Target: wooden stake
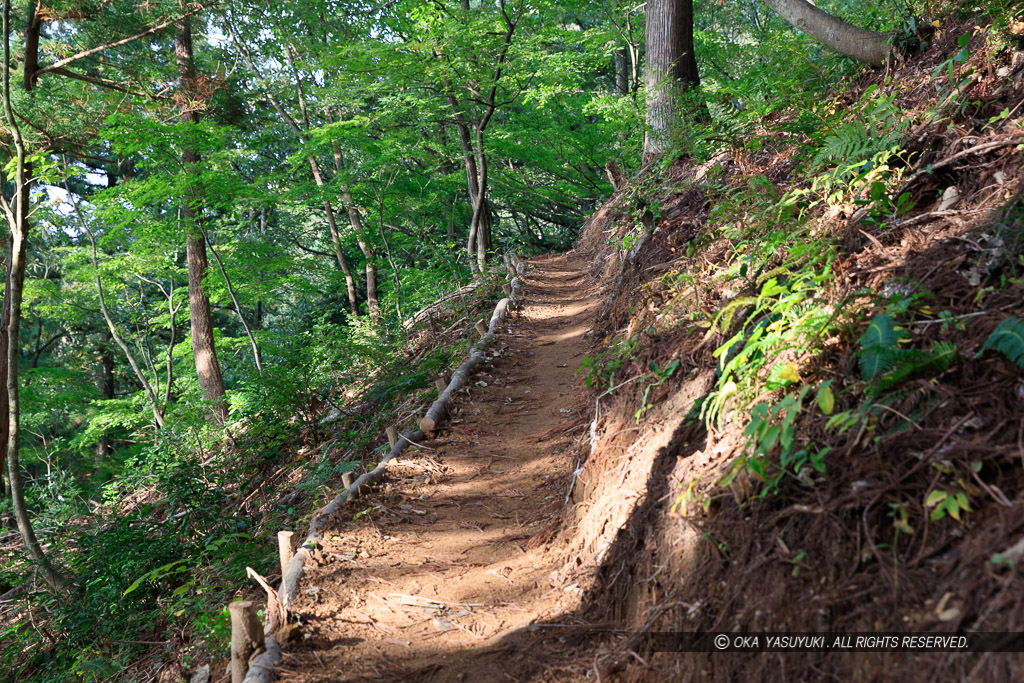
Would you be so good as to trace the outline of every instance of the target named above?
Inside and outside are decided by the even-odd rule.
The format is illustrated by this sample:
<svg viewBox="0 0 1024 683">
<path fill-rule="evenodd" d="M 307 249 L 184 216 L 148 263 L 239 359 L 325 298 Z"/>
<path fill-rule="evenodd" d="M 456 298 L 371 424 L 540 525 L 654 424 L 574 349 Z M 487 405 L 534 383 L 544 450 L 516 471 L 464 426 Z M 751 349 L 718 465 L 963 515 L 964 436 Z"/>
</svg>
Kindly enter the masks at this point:
<svg viewBox="0 0 1024 683">
<path fill-rule="evenodd" d="M 248 670 L 250 657 L 263 642 L 262 626 L 256 612 L 256 607 L 252 601 L 237 601 L 229 604 L 229 610 L 231 622 L 231 677 L 232 683 L 242 683 Z"/>
<path fill-rule="evenodd" d="M 342 482 L 345 489 L 349 488 L 353 483 L 355 478 L 353 472 L 346 472 L 342 474 Z"/>
<path fill-rule="evenodd" d="M 475 329 L 480 335 L 482 337 L 487 333 L 488 329 L 486 322 L 482 319 L 479 319 L 475 325 Z"/>
<path fill-rule="evenodd" d="M 289 564 L 296 552 L 296 545 L 293 531 L 282 530 L 278 532 L 278 541 L 281 569 L 283 578 Z"/>
<path fill-rule="evenodd" d="M 435 386 L 439 394 L 443 392 L 446 388 L 448 384 L 448 379 L 444 376 L 435 379 Z"/>
<path fill-rule="evenodd" d="M 391 449 L 393 449 L 397 443 L 399 438 L 398 430 L 394 426 L 390 426 L 386 428 L 386 432 L 389 443 Z"/>
<path fill-rule="evenodd" d="M 512 293 L 512 289 L 511 284 L 507 283 L 502 286 L 503 292 L 507 295 L 511 295 Z"/>
</svg>

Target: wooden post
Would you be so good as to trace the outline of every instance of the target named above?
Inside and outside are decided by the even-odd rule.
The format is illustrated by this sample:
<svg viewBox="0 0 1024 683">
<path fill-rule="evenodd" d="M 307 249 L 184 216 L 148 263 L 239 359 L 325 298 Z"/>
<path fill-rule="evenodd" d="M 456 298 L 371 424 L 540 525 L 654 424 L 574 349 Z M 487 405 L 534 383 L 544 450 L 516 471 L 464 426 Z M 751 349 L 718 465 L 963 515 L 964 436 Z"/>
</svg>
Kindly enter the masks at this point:
<svg viewBox="0 0 1024 683">
<path fill-rule="evenodd" d="M 294 532 L 283 530 L 278 532 L 278 541 L 282 578 L 287 570 L 287 568 L 296 551 Z"/>
<path fill-rule="evenodd" d="M 475 325 L 475 329 L 480 335 L 482 337 L 487 333 L 488 329 L 486 322 L 482 319 L 479 319 Z"/>
<path fill-rule="evenodd" d="M 229 604 L 229 610 L 231 622 L 231 677 L 232 683 L 242 683 L 248 670 L 250 658 L 255 651 L 257 646 L 262 645 L 263 637 L 262 626 L 256 612 L 256 607 L 252 601 L 237 601 Z"/>
<path fill-rule="evenodd" d="M 353 483 L 355 478 L 353 472 L 346 472 L 342 474 L 342 482 L 345 489 L 349 488 Z"/>
<path fill-rule="evenodd" d="M 398 430 L 394 426 L 390 426 L 386 428 L 386 432 L 389 443 L 391 449 L 393 449 L 397 443 L 399 438 Z"/>
<path fill-rule="evenodd" d="M 512 288 L 510 283 L 507 283 L 502 286 L 503 292 L 507 295 L 505 296 L 510 296 L 512 293 Z"/>
<path fill-rule="evenodd" d="M 446 388 L 448 384 L 448 379 L 444 376 L 435 379 L 435 386 L 439 394 L 443 392 Z"/>
</svg>

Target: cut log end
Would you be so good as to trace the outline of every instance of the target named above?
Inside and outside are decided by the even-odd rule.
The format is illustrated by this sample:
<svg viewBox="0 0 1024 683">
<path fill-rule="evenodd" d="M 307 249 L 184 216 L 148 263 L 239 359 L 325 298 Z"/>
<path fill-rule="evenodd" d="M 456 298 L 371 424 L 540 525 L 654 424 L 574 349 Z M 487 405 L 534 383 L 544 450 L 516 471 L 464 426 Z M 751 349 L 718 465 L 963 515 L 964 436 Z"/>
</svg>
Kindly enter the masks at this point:
<svg viewBox="0 0 1024 683">
<path fill-rule="evenodd" d="M 436 427 L 437 425 L 434 419 L 429 417 L 423 417 L 419 422 L 419 427 L 422 432 L 427 435 L 431 435 Z"/>
<path fill-rule="evenodd" d="M 487 333 L 488 329 L 486 322 L 482 319 L 479 319 L 475 325 L 475 329 L 480 335 L 482 337 Z"/>
</svg>

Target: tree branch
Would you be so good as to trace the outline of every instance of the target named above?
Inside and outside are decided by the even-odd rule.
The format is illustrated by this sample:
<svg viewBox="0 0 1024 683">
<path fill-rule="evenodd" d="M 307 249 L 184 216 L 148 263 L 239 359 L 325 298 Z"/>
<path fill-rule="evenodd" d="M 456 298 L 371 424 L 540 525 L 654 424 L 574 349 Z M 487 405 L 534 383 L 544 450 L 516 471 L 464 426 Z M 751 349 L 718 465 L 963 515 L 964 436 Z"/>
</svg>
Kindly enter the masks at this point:
<svg viewBox="0 0 1024 683">
<path fill-rule="evenodd" d="M 33 80 L 37 79 L 40 75 L 57 70 L 98 53 L 128 44 L 158 32 L 163 29 L 175 24 L 216 4 L 215 0 L 207 5 L 199 5 L 180 16 L 165 20 L 140 33 L 109 43 L 91 48 L 57 61 L 36 71 Z"/>
</svg>

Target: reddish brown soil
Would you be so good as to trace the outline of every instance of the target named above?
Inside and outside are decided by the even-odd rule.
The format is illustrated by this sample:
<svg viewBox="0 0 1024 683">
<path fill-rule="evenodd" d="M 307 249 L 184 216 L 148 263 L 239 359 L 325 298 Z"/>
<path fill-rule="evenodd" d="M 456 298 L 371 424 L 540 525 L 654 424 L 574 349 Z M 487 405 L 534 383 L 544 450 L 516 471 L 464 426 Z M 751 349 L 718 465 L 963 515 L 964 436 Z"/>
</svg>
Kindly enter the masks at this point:
<svg viewBox="0 0 1024 683">
<path fill-rule="evenodd" d="M 591 320 L 598 299 L 584 274 L 585 264 L 568 255 L 532 260 L 525 290 L 525 308 L 491 347 L 494 357 L 460 395 L 458 409 L 446 433 L 406 453 L 389 472 L 388 485 L 359 499 L 335 520 L 314 563 L 308 563 L 295 607 L 302 625 L 286 651 L 279 674 L 282 681 L 402 680 L 550 680 L 551 659 L 537 655 L 557 653 L 558 638 L 553 648 L 529 646 L 533 623 L 545 621 L 545 630 L 578 607 L 582 590 L 575 586 L 552 588 L 559 557 L 552 545 L 588 430 L 583 413 L 584 393 L 575 372 L 585 351 Z"/>
</svg>

